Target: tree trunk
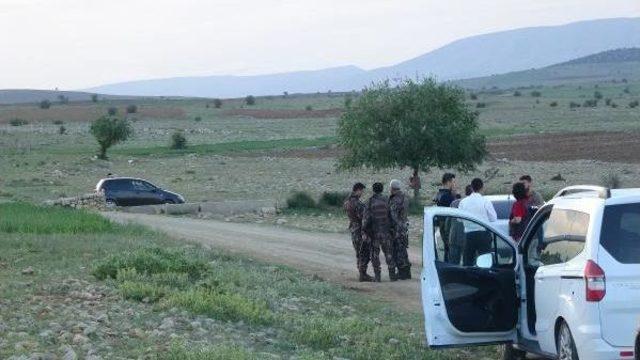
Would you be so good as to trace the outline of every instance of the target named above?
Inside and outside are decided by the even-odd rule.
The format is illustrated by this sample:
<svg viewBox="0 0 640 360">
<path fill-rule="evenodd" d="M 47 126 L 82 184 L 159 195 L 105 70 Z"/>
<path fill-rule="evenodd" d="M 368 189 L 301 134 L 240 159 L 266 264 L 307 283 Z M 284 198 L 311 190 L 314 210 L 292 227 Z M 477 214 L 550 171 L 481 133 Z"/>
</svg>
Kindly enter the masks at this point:
<svg viewBox="0 0 640 360">
<path fill-rule="evenodd" d="M 414 195 L 414 199 L 418 200 L 420 195 L 421 181 L 419 174 L 419 168 L 414 168 L 414 174 L 416 175 L 412 175 L 411 180 L 411 186 L 413 189 Z"/>
<path fill-rule="evenodd" d="M 98 158 L 104 160 L 108 159 L 107 158 L 106 154 L 107 148 L 104 146 L 100 146 L 100 151 L 98 155 Z"/>
</svg>

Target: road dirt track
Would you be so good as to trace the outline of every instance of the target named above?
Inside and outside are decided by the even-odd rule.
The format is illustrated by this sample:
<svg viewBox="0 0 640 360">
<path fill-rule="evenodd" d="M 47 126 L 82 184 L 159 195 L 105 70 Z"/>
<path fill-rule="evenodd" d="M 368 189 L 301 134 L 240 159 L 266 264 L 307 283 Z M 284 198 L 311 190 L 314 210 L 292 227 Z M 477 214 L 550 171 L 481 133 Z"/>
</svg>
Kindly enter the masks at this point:
<svg viewBox="0 0 640 360">
<path fill-rule="evenodd" d="M 354 250 L 347 234 L 317 233 L 264 225 L 231 223 L 218 221 L 165 216 L 114 212 L 106 212 L 104 216 L 116 222 L 140 224 L 166 233 L 174 238 L 197 242 L 206 246 L 248 256 L 252 258 L 272 263 L 284 264 L 300 270 L 306 274 L 318 276 L 322 279 L 340 284 L 346 288 L 364 293 L 375 297 L 394 302 L 406 310 L 421 312 L 420 297 L 419 273 L 422 267 L 420 249 L 410 248 L 409 256 L 412 263 L 413 280 L 389 282 L 383 259 L 383 283 L 361 283 L 357 281 Z"/>
</svg>

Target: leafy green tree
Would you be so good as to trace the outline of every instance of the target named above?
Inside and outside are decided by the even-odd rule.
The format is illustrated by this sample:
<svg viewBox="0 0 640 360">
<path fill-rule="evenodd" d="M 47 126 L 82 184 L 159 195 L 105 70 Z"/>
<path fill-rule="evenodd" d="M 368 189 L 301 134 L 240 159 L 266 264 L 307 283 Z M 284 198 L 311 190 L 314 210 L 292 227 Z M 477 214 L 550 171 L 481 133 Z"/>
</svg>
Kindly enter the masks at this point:
<svg viewBox="0 0 640 360">
<path fill-rule="evenodd" d="M 106 151 L 112 146 L 120 142 L 126 141 L 133 133 L 133 129 L 130 123 L 126 119 L 122 119 L 115 117 L 103 116 L 92 122 L 90 129 L 91 134 L 95 137 L 99 145 L 100 149 L 98 156 L 101 159 L 107 159 Z"/>
<path fill-rule="evenodd" d="M 216 99 L 213 100 L 214 106 L 214 107 L 218 109 L 221 108 L 222 104 L 223 104 L 221 99 L 216 98 Z"/>
<path fill-rule="evenodd" d="M 137 105 L 133 104 L 131 104 L 126 107 L 126 112 L 129 114 L 137 113 L 138 109 Z"/>
<path fill-rule="evenodd" d="M 39 103 L 39 107 L 42 109 L 49 109 L 51 106 L 51 101 L 47 100 L 43 100 Z"/>
<path fill-rule="evenodd" d="M 183 132 L 184 131 L 177 130 L 172 134 L 171 141 L 171 148 L 174 149 L 185 149 L 187 146 L 187 140 Z"/>
<path fill-rule="evenodd" d="M 98 101 L 98 95 L 96 94 L 91 94 L 91 100 L 93 103 L 97 103 Z"/>
<path fill-rule="evenodd" d="M 452 84 L 438 83 L 433 79 L 425 79 L 419 82 L 407 80 L 397 86 L 392 86 L 387 82 L 376 84 L 366 89 L 345 111 L 338 124 L 338 142 L 345 151 L 338 163 L 339 168 L 346 169 L 364 167 L 376 169 L 396 167 L 408 167 L 417 172 L 427 171 L 431 168 L 455 168 L 462 171 L 471 170 L 484 159 L 486 153 L 485 138 L 478 133 L 477 113 L 469 109 L 465 102 L 465 92 Z"/>
<path fill-rule="evenodd" d="M 252 95 L 248 95 L 245 99 L 245 103 L 250 106 L 254 105 L 256 101 L 255 97 Z"/>
<path fill-rule="evenodd" d="M 110 116 L 114 116 L 116 115 L 118 111 L 117 107 L 109 107 L 107 111 L 108 115 Z"/>
</svg>

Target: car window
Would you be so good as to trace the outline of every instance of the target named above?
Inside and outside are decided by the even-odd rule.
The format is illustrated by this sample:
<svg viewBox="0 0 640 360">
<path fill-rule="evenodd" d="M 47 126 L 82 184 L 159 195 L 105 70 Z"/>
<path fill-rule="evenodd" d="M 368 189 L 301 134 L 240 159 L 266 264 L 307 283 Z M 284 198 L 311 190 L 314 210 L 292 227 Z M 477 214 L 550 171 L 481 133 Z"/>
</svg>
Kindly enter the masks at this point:
<svg viewBox="0 0 640 360">
<path fill-rule="evenodd" d="M 154 189 L 155 188 L 148 183 L 143 181 L 137 180 L 132 180 L 131 183 L 132 184 L 134 189 L 138 191 L 149 191 Z"/>
<path fill-rule="evenodd" d="M 553 209 L 548 218 L 538 225 L 528 248 L 527 264 L 539 266 L 543 265 L 550 265 L 567 262 L 581 253 L 584 248 L 590 219 L 588 214 L 577 211 L 561 209 Z"/>
<path fill-rule="evenodd" d="M 499 200 L 495 201 L 492 201 L 492 203 L 496 212 L 498 220 L 505 220 L 509 219 L 511 211 L 512 206 L 514 202 L 515 201 L 509 200 Z"/>
<path fill-rule="evenodd" d="M 434 219 L 434 244 L 436 252 L 436 260 L 450 264 L 468 267 L 475 266 L 477 257 L 483 254 L 490 253 L 494 255 L 494 264 L 497 266 L 511 266 L 514 264 L 515 252 L 512 246 L 505 240 L 484 226 L 476 222 L 462 218 L 451 216 L 436 216 Z"/>
<path fill-rule="evenodd" d="M 622 205 L 611 205 L 606 207 L 604 211 L 603 220 L 600 239 L 600 243 L 610 255 L 619 262 L 627 264 L 635 264 L 640 263 L 640 204 L 624 204 Z"/>
<path fill-rule="evenodd" d="M 105 181 L 103 187 L 106 190 L 113 191 L 126 190 L 126 184 L 127 180 L 108 180 L 110 181 Z"/>
</svg>

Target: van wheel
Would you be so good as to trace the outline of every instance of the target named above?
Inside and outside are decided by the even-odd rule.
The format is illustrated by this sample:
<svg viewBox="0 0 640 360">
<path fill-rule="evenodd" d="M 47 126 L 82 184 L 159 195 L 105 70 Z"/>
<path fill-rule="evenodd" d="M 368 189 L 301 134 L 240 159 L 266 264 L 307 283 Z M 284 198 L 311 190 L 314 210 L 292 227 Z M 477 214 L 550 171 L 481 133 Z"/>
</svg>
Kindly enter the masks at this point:
<svg viewBox="0 0 640 360">
<path fill-rule="evenodd" d="M 575 343 L 568 325 L 564 322 L 562 322 L 557 332 L 556 337 L 556 344 L 558 356 L 558 360 L 579 360 L 579 359 Z"/>
<path fill-rule="evenodd" d="M 515 348 L 512 344 L 507 344 L 509 345 L 505 345 L 501 346 L 499 351 L 500 353 L 500 359 L 505 360 L 521 360 L 526 358 L 526 352 Z"/>
</svg>

